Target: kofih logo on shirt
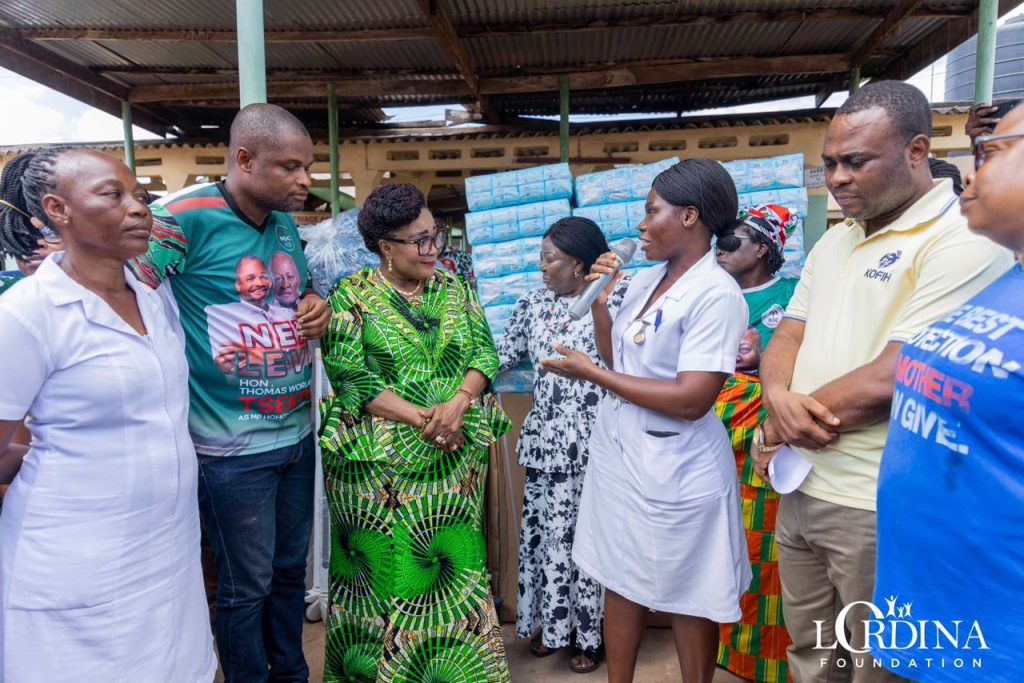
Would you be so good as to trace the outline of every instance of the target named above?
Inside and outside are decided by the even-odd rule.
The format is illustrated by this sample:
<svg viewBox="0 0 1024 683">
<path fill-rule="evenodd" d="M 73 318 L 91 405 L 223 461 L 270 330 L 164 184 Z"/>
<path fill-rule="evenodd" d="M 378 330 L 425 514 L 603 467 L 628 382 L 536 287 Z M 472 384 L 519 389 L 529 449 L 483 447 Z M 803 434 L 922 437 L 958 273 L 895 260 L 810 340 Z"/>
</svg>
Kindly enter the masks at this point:
<svg viewBox="0 0 1024 683">
<path fill-rule="evenodd" d="M 864 278 L 878 280 L 882 282 L 889 282 L 891 278 L 891 272 L 886 271 L 902 257 L 902 250 L 887 253 L 880 258 L 877 268 L 870 268 L 865 271 Z"/>
<path fill-rule="evenodd" d="M 912 616 L 912 601 L 899 602 L 897 594 L 884 598 L 886 611 L 868 601 L 855 601 L 843 607 L 830 628 L 836 640 L 830 644 L 824 644 L 826 620 L 813 620 L 816 630 L 816 650 L 835 650 L 837 646 L 852 654 L 864 654 L 874 650 L 872 661 L 862 666 L 915 669 L 922 668 L 982 668 L 982 658 L 977 655 L 990 649 L 978 620 L 959 619 L 948 621 L 917 619 Z M 865 641 L 862 647 L 856 647 L 849 639 L 847 617 L 851 609 L 859 605 L 867 607 L 870 616 L 862 622 Z M 907 661 L 893 658 L 883 662 L 882 653 L 889 651 L 902 651 L 911 649 L 935 652 L 927 657 L 913 657 Z M 840 668 L 857 666 L 841 655 L 836 665 Z M 828 664 L 830 658 L 822 658 L 822 667 Z"/>
</svg>

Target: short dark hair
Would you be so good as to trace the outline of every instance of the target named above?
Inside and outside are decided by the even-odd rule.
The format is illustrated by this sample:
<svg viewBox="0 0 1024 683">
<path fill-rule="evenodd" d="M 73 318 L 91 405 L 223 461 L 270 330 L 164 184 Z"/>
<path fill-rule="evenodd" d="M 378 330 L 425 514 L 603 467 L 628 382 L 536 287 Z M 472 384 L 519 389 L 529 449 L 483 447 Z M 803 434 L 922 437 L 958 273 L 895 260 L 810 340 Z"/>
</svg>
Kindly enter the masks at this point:
<svg viewBox="0 0 1024 683">
<path fill-rule="evenodd" d="M 421 191 L 412 184 L 403 183 L 378 186 L 368 197 L 359 212 L 357 221 L 359 231 L 368 250 L 380 255 L 379 241 L 390 237 L 398 230 L 416 220 L 422 209 L 426 207 L 426 200 Z"/>
<path fill-rule="evenodd" d="M 282 132 L 286 129 L 309 137 L 308 131 L 303 123 L 290 112 L 280 106 L 264 103 L 254 103 L 242 108 L 235 116 L 230 127 L 229 156 L 229 164 L 233 162 L 236 150 L 243 147 L 255 154 L 262 149 L 275 148 L 281 138 Z"/>
<path fill-rule="evenodd" d="M 725 234 L 738 213 L 738 198 L 735 184 L 731 176 L 719 162 L 704 158 L 689 158 L 679 162 L 658 174 L 653 183 L 653 188 L 661 198 L 670 204 L 680 207 L 692 206 L 697 208 L 700 220 L 714 235 Z"/>
<path fill-rule="evenodd" d="M 863 86 L 840 106 L 836 112 L 836 116 L 847 115 L 877 107 L 886 111 L 894 132 L 900 137 L 902 143 L 906 144 L 919 135 L 932 136 L 932 112 L 928 100 L 920 89 L 900 81 L 886 80 L 869 83 Z"/>
<path fill-rule="evenodd" d="M 267 265 L 259 254 L 252 253 L 248 253 L 239 258 L 236 264 L 235 270 L 236 276 L 244 263 L 251 261 L 257 261 L 267 270 Z"/>
<path fill-rule="evenodd" d="M 23 262 L 28 260 L 39 248 L 38 242 L 45 237 L 29 220 L 33 216 L 45 224 L 49 221 L 41 205 L 41 199 L 56 188 L 57 159 L 72 148 L 65 147 L 53 147 L 39 153 L 27 152 L 14 157 L 4 166 L 0 182 L 0 198 L 7 204 L 0 204 L 0 253 L 6 253 Z"/>
<path fill-rule="evenodd" d="M 580 216 L 572 216 L 560 219 L 551 225 L 544 235 L 545 238 L 550 238 L 555 247 L 571 257 L 577 259 L 582 262 L 585 273 L 589 273 L 591 267 L 600 255 L 609 251 L 610 247 L 605 236 L 597 224 L 591 219 Z"/>
</svg>

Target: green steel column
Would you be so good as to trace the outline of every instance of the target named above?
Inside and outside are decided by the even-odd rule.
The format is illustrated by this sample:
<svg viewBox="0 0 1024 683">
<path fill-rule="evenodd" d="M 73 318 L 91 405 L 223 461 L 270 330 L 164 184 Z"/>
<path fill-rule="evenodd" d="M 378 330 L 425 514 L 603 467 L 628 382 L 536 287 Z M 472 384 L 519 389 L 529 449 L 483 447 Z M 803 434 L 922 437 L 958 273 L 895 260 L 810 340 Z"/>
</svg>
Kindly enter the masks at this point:
<svg viewBox="0 0 1024 683">
<path fill-rule="evenodd" d="M 850 71 L 849 78 L 849 94 L 854 94 L 859 90 L 861 78 L 861 71 L 860 67 L 855 67 Z"/>
<path fill-rule="evenodd" d="M 569 140 L 569 81 L 567 75 L 561 75 L 559 79 L 560 95 L 560 160 L 563 162 L 568 162 L 570 145 Z"/>
<path fill-rule="evenodd" d="M 135 156 L 133 135 L 132 114 L 131 103 L 126 100 L 121 102 L 124 142 L 124 163 L 135 174 Z"/>
<path fill-rule="evenodd" d="M 242 107 L 254 103 L 265 103 L 267 100 L 264 33 L 263 0 L 236 0 L 236 19 L 239 73 L 240 102 Z"/>
<path fill-rule="evenodd" d="M 331 179 L 330 180 L 331 205 L 332 217 L 337 216 L 340 210 L 339 183 L 339 134 L 336 89 L 335 84 L 331 83 L 328 87 L 328 113 Z"/>
<path fill-rule="evenodd" d="M 993 96 L 998 9 L 998 0 L 980 0 L 978 12 L 979 16 L 976 57 L 975 87 L 974 104 L 991 103 Z"/>
</svg>

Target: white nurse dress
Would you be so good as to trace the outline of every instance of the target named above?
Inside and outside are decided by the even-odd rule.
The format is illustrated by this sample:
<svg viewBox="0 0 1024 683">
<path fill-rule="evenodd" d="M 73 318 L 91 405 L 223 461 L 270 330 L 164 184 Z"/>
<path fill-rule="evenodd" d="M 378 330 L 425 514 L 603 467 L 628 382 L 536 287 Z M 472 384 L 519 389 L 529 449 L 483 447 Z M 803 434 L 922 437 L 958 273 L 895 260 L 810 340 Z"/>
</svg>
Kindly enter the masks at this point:
<svg viewBox="0 0 1024 683">
<path fill-rule="evenodd" d="M 188 398 L 186 357 L 158 294 L 138 282 L 126 271 L 148 333 L 140 336 L 95 294 L 77 284 L 60 269 L 60 253 L 47 259 L 34 276 L 16 284 L 0 300 L 0 420 L 18 420 L 27 414 L 33 445 L 7 494 L 0 519 L 0 683 L 187 683 L 212 681 L 216 668 L 200 565 L 196 456 L 187 429 Z"/>
<path fill-rule="evenodd" d="M 723 624 L 740 618 L 739 599 L 751 580 L 733 453 L 724 427 L 712 409 L 693 422 L 641 408 L 610 394 L 601 404 L 590 442 L 590 462 L 585 476 L 572 557 L 582 570 L 626 599 L 659 611 L 703 617 Z M 629 375 L 673 381 L 679 371 L 734 372 L 735 357 L 747 324 L 748 310 L 736 281 L 719 267 L 711 251 L 687 271 L 638 321 L 638 314 L 665 274 L 665 264 L 639 272 L 632 282 L 613 325 L 612 336 L 615 370 Z"/>
</svg>

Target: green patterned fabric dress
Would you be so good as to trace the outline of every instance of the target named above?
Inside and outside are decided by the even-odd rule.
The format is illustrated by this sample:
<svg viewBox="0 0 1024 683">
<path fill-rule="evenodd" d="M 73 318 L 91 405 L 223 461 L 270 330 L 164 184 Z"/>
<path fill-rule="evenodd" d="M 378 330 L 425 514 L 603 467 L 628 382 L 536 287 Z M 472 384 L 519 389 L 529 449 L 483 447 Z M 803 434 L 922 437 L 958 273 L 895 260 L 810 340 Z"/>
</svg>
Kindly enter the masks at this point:
<svg viewBox="0 0 1024 683">
<path fill-rule="evenodd" d="M 493 380 L 500 362 L 476 295 L 468 285 L 447 272 L 436 271 L 419 297 L 406 301 L 374 270 L 366 269 L 339 282 L 329 296 L 333 319 L 322 342 L 323 361 L 334 392 L 324 405 L 325 419 L 320 441 L 331 522 L 330 599 L 324 680 L 341 682 L 476 683 L 508 682 L 509 676 L 500 629 L 487 580 L 482 514 L 489 445 L 510 429 L 511 424 L 490 393 L 466 412 L 462 431 L 466 446 L 449 454 L 421 440 L 418 428 L 370 415 L 362 408 L 386 389 L 424 409 L 451 399 L 471 368 Z"/>
</svg>

